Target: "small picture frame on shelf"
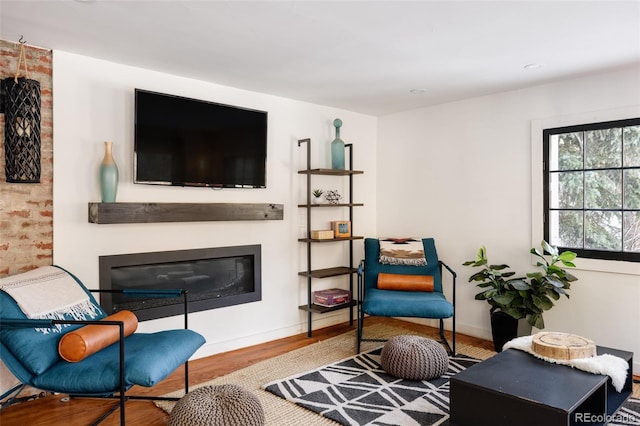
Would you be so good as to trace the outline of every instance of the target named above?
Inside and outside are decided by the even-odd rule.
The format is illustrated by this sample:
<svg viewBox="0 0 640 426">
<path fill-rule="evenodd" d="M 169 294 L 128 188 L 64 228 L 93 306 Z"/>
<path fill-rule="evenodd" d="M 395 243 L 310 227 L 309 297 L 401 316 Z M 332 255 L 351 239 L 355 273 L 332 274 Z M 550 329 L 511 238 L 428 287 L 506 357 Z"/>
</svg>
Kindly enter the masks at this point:
<svg viewBox="0 0 640 426">
<path fill-rule="evenodd" d="M 331 223 L 335 238 L 343 238 L 351 236 L 351 221 L 332 221 Z"/>
</svg>

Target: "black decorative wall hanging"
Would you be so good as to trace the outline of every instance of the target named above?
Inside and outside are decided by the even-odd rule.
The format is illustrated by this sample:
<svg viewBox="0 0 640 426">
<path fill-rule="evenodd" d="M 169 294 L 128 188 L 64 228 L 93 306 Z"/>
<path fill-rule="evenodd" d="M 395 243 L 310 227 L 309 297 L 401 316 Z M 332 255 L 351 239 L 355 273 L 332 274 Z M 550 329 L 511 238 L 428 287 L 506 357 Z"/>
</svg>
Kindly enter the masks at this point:
<svg viewBox="0 0 640 426">
<path fill-rule="evenodd" d="M 40 183 L 41 165 L 41 90 L 39 81 L 29 79 L 24 49 L 24 43 L 21 37 L 20 42 L 20 52 L 16 72 L 14 77 L 7 78 L 2 81 L 4 100 L 3 104 L 5 115 L 5 168 L 7 182 L 24 183 Z M 21 63 L 24 63 L 25 77 L 19 77 Z"/>
</svg>

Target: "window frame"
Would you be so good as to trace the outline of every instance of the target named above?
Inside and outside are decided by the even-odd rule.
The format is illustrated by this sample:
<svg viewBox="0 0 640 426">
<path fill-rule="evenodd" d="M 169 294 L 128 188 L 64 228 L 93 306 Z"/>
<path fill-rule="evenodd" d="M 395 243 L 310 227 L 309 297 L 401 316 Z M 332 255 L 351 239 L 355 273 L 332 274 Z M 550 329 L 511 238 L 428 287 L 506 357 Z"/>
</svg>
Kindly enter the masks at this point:
<svg viewBox="0 0 640 426">
<path fill-rule="evenodd" d="M 543 203 L 543 232 L 545 241 L 550 241 L 550 216 L 552 211 L 560 211 L 564 210 L 581 211 L 584 217 L 585 212 L 596 210 L 619 212 L 623 215 L 625 211 L 640 211 L 640 209 L 625 209 L 623 200 L 619 208 L 611 209 L 594 209 L 586 208 L 584 204 L 580 209 L 576 208 L 566 209 L 550 207 L 550 176 L 552 172 L 550 168 L 550 145 L 551 136 L 559 134 L 628 127 L 633 126 L 640 126 L 640 116 L 632 118 L 595 122 L 583 124 L 576 124 L 542 129 L 542 147 L 543 177 L 542 187 Z M 579 257 L 600 260 L 609 260 L 635 262 L 640 262 L 640 252 L 633 252 L 601 250 L 559 246 L 559 250 L 570 250 L 576 253 Z M 622 174 L 621 178 L 623 195 L 624 193 L 624 170 L 636 169 L 640 166 L 625 167 L 622 163 L 620 167 L 600 169 L 589 169 L 583 161 L 582 168 L 573 170 L 569 172 L 579 171 L 583 173 L 594 170 L 620 170 Z"/>
</svg>

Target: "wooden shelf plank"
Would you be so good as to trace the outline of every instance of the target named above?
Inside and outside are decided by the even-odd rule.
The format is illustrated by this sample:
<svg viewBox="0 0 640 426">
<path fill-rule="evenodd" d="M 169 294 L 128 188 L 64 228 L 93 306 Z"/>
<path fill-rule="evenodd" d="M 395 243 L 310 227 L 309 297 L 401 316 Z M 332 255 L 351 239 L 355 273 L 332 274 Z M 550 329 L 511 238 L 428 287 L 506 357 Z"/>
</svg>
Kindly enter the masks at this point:
<svg viewBox="0 0 640 426">
<path fill-rule="evenodd" d="M 359 174 L 363 174 L 363 171 L 355 170 L 331 169 L 322 169 L 318 168 L 318 169 L 301 170 L 297 172 L 300 174 L 323 175 L 345 176 Z"/>
<path fill-rule="evenodd" d="M 309 271 L 311 272 L 305 271 L 299 272 L 299 275 L 304 277 L 321 278 L 325 278 L 346 275 L 352 274 L 357 272 L 357 268 L 344 267 L 334 267 L 322 269 L 315 270 Z"/>
<path fill-rule="evenodd" d="M 362 236 L 353 236 L 351 237 L 341 237 L 329 239 L 320 239 L 302 238 L 297 240 L 300 242 L 305 242 L 322 243 L 331 242 L 342 241 L 357 240 L 365 238 Z"/>
<path fill-rule="evenodd" d="M 297 206 L 302 208 L 331 207 L 355 207 L 364 206 L 364 204 L 362 203 L 348 203 L 332 204 L 326 203 L 324 204 L 300 204 Z"/>
<path fill-rule="evenodd" d="M 353 300 L 349 303 L 346 303 L 339 305 L 331 307 L 327 307 L 314 304 L 310 305 L 303 305 L 299 306 L 299 309 L 304 311 L 316 313 L 325 313 L 348 308 L 352 306 L 357 306 L 357 301 Z"/>
<path fill-rule="evenodd" d="M 282 204 L 212 203 L 88 203 L 88 219 L 89 223 L 104 224 L 176 222 L 221 221 L 268 220 L 283 220 L 283 213 L 284 209 Z"/>
</svg>

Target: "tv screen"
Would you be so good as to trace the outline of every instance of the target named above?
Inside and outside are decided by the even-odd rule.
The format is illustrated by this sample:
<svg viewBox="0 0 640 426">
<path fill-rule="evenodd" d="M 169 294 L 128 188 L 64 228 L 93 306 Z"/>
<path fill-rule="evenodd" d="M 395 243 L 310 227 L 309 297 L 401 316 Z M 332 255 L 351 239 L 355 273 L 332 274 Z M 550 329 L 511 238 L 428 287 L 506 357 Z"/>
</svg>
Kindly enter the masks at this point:
<svg viewBox="0 0 640 426">
<path fill-rule="evenodd" d="M 240 188 L 265 188 L 266 182 L 267 117 L 266 112 L 135 89 L 134 183 L 147 184 Z"/>
</svg>

